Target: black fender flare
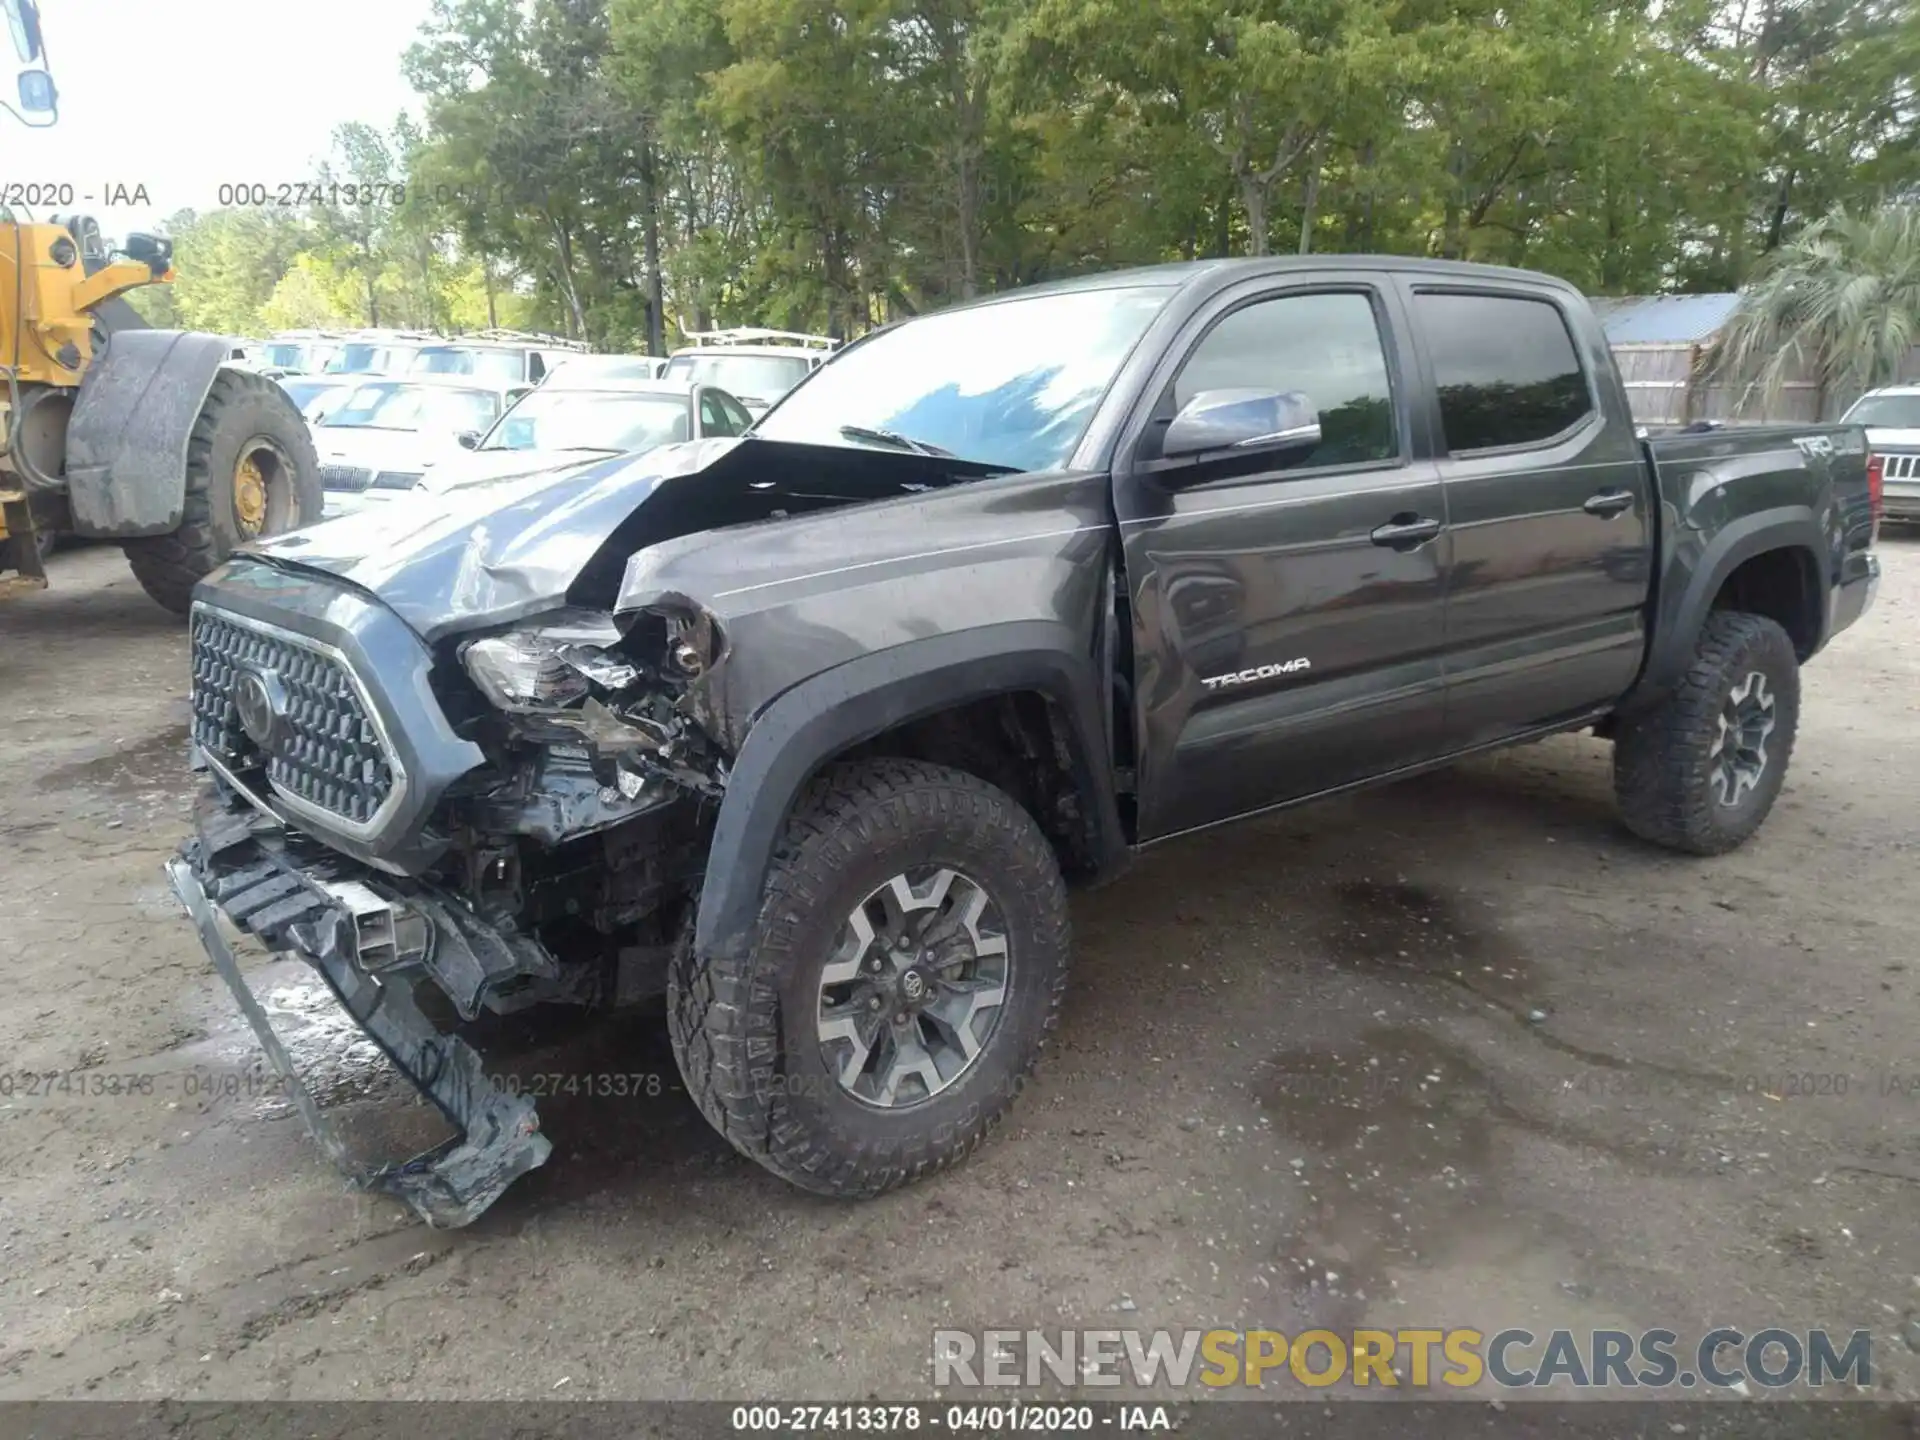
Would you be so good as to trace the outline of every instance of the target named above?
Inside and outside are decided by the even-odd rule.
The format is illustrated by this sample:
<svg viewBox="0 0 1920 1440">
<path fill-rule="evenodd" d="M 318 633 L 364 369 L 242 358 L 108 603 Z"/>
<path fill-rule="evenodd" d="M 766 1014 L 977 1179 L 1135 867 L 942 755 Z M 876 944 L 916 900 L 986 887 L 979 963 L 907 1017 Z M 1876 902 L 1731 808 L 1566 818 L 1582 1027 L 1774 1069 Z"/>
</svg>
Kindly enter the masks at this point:
<svg viewBox="0 0 1920 1440">
<path fill-rule="evenodd" d="M 1786 549 L 1805 552 L 1813 564 L 1819 615 L 1814 651 L 1825 643 L 1831 619 L 1827 599 L 1831 589 L 1829 548 L 1825 531 L 1811 506 L 1789 506 L 1768 509 L 1729 522 L 1707 541 L 1679 587 L 1663 586 L 1655 611 L 1647 664 L 1630 700 L 1630 707 L 1662 698 L 1686 671 L 1714 600 L 1730 575 L 1744 562 L 1764 552 Z"/>
<path fill-rule="evenodd" d="M 188 448 L 191 434 L 231 346 L 218 336 L 186 332 L 116 329 L 85 371 L 67 433 L 66 476 L 74 532 L 88 538 L 125 539 L 169 534 L 179 528 L 184 510 Z"/>
<path fill-rule="evenodd" d="M 1089 803 L 1101 871 L 1123 864 L 1126 850 L 1114 789 L 1096 665 L 1070 627 L 1051 620 L 1009 622 L 912 641 L 845 662 L 786 690 L 762 712 L 748 732 L 733 765 L 712 837 L 698 908 L 694 944 L 699 955 L 744 955 L 760 909 L 765 881 L 781 831 L 803 787 L 830 757 L 903 724 L 969 701 L 1020 691 L 1037 690 L 1056 702 L 1074 730 L 1077 787 Z"/>
</svg>

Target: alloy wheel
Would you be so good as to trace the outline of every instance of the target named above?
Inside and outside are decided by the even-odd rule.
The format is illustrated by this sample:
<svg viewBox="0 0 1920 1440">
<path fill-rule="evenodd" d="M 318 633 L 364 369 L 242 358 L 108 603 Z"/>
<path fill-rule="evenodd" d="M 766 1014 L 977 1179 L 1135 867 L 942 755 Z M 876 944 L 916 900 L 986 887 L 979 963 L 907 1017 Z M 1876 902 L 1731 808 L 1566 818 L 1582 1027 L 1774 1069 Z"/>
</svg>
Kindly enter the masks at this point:
<svg viewBox="0 0 1920 1440">
<path fill-rule="evenodd" d="M 1000 909 L 980 882 L 951 867 L 924 866 L 897 874 L 870 892 L 846 917 L 821 977 L 817 1029 L 823 1056 L 844 1091 L 865 1104 L 890 1110 L 925 1102 L 947 1089 L 971 1069 L 999 1026 L 1013 959 Z"/>
<path fill-rule="evenodd" d="M 1767 743 L 1775 728 L 1775 701 L 1765 674 L 1752 670 L 1731 691 L 1718 717 L 1718 731 L 1709 756 L 1710 782 L 1718 804 L 1733 807 L 1758 784 L 1768 764 Z"/>
</svg>

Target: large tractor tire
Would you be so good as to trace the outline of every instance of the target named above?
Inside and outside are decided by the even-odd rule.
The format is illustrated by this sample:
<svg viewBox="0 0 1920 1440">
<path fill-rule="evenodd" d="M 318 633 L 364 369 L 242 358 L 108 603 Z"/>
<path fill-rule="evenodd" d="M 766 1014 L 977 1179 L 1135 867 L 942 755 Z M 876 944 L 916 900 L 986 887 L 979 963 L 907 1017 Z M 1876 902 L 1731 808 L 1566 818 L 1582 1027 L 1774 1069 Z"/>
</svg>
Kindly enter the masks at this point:
<svg viewBox="0 0 1920 1440">
<path fill-rule="evenodd" d="M 175 613 L 186 615 L 195 583 L 223 563 L 241 543 L 300 528 L 320 519 L 324 498 L 317 457 L 306 423 L 290 397 L 275 382 L 251 373 L 223 368 L 216 377 L 189 439 L 183 515 L 179 529 L 168 535 L 125 541 L 123 547 L 136 579 L 153 599 Z"/>
</svg>

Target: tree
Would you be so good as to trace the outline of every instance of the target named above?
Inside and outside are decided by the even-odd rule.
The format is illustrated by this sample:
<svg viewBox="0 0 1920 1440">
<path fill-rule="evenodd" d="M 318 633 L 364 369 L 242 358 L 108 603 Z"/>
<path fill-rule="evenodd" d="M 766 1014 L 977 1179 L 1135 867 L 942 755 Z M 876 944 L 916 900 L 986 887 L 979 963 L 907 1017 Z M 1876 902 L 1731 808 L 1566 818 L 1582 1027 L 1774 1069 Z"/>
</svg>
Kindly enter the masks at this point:
<svg viewBox="0 0 1920 1440">
<path fill-rule="evenodd" d="M 1290 250 L 1430 254 L 1543 268 L 1600 293 L 1737 288 L 1766 253 L 1792 244 L 1812 216 L 1920 194 L 1920 0 L 1170 0 L 1148 7 L 1126 0 L 437 0 L 407 70 L 425 100 L 425 125 L 343 126 L 326 174 L 364 187 L 307 213 L 268 220 L 202 217 L 180 233 L 181 315 L 251 325 L 303 253 L 353 282 L 357 317 L 439 328 L 472 315 L 565 331 L 604 348 L 662 349 L 671 331 L 740 323 L 857 333 L 873 324 L 997 289 L 1118 265 Z M 309 303 L 296 279 L 274 313 Z"/>
<path fill-rule="evenodd" d="M 357 318 L 358 287 L 350 276 L 344 280 L 328 264 L 311 254 L 302 254 L 280 279 L 258 313 L 259 323 L 268 331 L 335 328 L 356 324 Z"/>
<path fill-rule="evenodd" d="M 394 187 L 400 180 L 386 136 L 369 124 L 355 120 L 338 126 L 333 134 L 333 155 L 320 168 L 321 199 L 313 208 L 316 248 L 331 259 L 336 269 L 355 277 L 364 303 L 364 324 L 375 328 L 382 324 L 381 292 L 387 266 Z"/>
<path fill-rule="evenodd" d="M 1814 223 L 1766 257 L 1707 359 L 1712 369 L 1737 384 L 1760 389 L 1770 402 L 1795 373 L 1814 378 L 1822 405 L 1833 394 L 1848 395 L 1892 381 L 1910 350 L 1920 342 L 1920 203 L 1893 204 L 1863 215 L 1837 211 Z"/>
<path fill-rule="evenodd" d="M 226 334 L 258 333 L 262 327 L 260 312 L 277 285 L 306 248 L 309 237 L 299 217 L 288 210 L 270 209 L 226 209 L 200 216 L 190 211 L 177 213 L 165 225 L 176 246 L 176 268 L 180 275 L 174 287 L 173 308 L 180 324 L 187 328 Z"/>
</svg>

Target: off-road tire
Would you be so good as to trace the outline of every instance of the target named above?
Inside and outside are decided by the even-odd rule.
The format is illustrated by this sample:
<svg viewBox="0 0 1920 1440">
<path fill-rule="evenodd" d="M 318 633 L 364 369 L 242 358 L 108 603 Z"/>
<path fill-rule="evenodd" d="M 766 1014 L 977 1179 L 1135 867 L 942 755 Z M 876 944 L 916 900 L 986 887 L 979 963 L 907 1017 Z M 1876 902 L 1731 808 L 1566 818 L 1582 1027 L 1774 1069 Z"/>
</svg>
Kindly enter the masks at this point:
<svg viewBox="0 0 1920 1440">
<path fill-rule="evenodd" d="M 1798 660 L 1791 639 L 1777 622 L 1755 614 L 1722 610 L 1709 615 L 1689 667 L 1669 696 L 1655 709 L 1622 722 L 1615 742 L 1614 773 L 1617 803 L 1627 828 L 1642 838 L 1673 850 L 1704 856 L 1729 852 L 1750 838 L 1765 820 L 1784 782 L 1796 734 L 1800 698 Z M 1767 743 L 1767 762 L 1758 780 L 1733 806 L 1720 803 L 1712 787 L 1710 757 L 1719 729 L 1719 717 L 1735 688 L 1757 670 L 1774 696 L 1775 724 Z"/>
<path fill-rule="evenodd" d="M 275 382 L 250 372 L 223 368 L 217 375 L 189 438 L 183 515 L 179 528 L 168 535 L 125 541 L 122 547 L 136 579 L 152 599 L 178 614 L 186 615 L 195 583 L 223 563 L 244 540 L 236 515 L 233 490 L 235 468 L 242 447 L 257 437 L 272 441 L 292 462 L 284 496 L 271 503 L 265 534 L 281 533 L 320 520 L 325 498 L 311 435 L 296 405 Z"/>
<path fill-rule="evenodd" d="M 1065 888 L 1054 853 L 1033 819 L 1008 794 L 965 772 L 917 761 L 880 759 L 834 765 L 812 782 L 787 823 L 768 875 L 761 909 L 746 954 L 702 959 L 684 942 L 670 967 L 667 1024 L 681 1073 L 700 1111 L 737 1150 L 802 1189 L 840 1198 L 871 1197 L 945 1168 L 969 1155 L 1017 1098 L 1057 1022 L 1068 970 L 1069 926 Z M 840 926 L 861 897 L 907 867 L 930 863 L 961 868 L 988 890 L 1004 917 L 1012 958 L 1002 1017 L 973 1065 L 944 1090 L 902 1109 L 874 1109 L 845 1092 L 822 1054 L 817 1033 L 820 977 Z"/>
</svg>

